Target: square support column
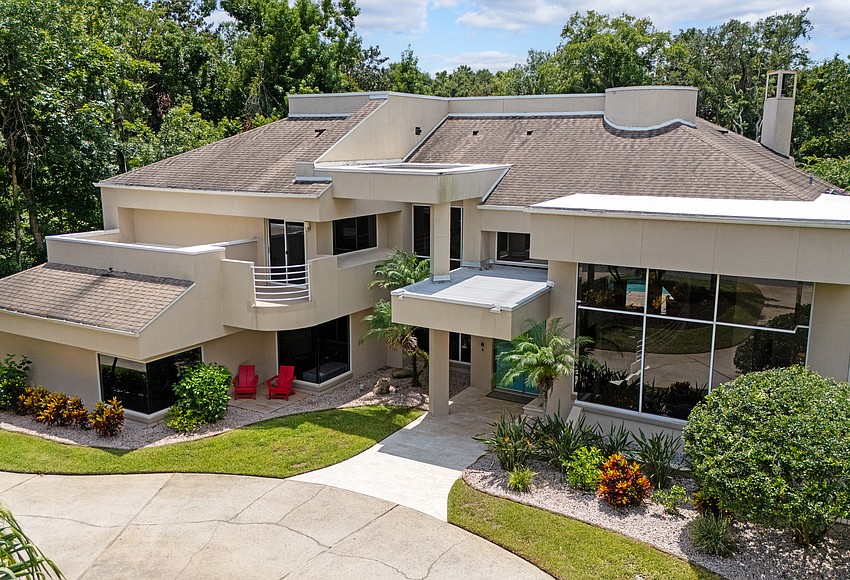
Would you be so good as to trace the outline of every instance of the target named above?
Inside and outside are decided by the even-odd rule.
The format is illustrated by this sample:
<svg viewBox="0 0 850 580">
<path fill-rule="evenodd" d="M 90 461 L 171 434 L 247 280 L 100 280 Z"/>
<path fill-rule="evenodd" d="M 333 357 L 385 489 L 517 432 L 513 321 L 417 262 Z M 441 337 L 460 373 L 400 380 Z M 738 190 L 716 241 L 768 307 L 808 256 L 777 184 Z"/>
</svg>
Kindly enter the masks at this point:
<svg viewBox="0 0 850 580">
<path fill-rule="evenodd" d="M 450 253 L 451 231 L 451 203 L 442 203 L 430 206 L 430 231 L 431 257 L 430 261 L 432 280 L 437 282 L 450 280 Z"/>
<path fill-rule="evenodd" d="M 470 387 L 484 389 L 488 389 L 492 386 L 493 364 L 493 339 L 479 336 L 471 336 L 470 371 Z"/>
<path fill-rule="evenodd" d="M 430 328 L 429 333 L 429 402 L 430 414 L 437 417 L 449 415 L 449 332 Z"/>
<path fill-rule="evenodd" d="M 548 278 L 554 283 L 550 296 L 550 318 L 560 317 L 562 323 L 568 325 L 569 338 L 574 338 L 577 333 L 576 309 L 578 264 L 571 262 L 549 261 Z M 574 401 L 574 378 L 572 375 L 556 381 L 547 402 L 546 413 L 551 414 L 560 413 L 561 417 L 566 418 L 572 409 Z"/>
</svg>

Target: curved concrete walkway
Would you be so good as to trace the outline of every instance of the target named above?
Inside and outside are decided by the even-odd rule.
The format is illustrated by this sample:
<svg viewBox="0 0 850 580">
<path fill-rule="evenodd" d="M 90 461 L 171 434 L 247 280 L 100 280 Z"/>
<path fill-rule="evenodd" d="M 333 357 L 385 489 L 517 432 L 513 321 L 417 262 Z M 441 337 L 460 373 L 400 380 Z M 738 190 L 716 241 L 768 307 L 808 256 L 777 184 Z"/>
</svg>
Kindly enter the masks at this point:
<svg viewBox="0 0 850 580">
<path fill-rule="evenodd" d="M 335 465 L 294 477 L 298 481 L 323 484 L 360 493 L 389 501 L 427 514 L 446 522 L 447 516 L 447 500 L 450 489 L 465 468 L 486 452 L 485 446 L 472 438 L 492 430 L 490 424 L 497 420 L 503 412 L 510 412 L 515 416 L 522 414 L 522 404 L 485 397 L 490 390 L 470 387 L 452 398 L 449 416 L 437 417 L 426 414 L 359 455 Z"/>
<path fill-rule="evenodd" d="M 0 501 L 10 507 L 29 536 L 55 562 L 69 579 L 107 579 L 138 578 L 161 579 L 275 578 L 358 579 L 508 578 L 549 578 L 539 569 L 479 537 L 413 510 L 389 502 L 330 487 L 297 481 L 221 475 L 167 474 L 112 476 L 35 476 L 0 472 Z"/>
</svg>

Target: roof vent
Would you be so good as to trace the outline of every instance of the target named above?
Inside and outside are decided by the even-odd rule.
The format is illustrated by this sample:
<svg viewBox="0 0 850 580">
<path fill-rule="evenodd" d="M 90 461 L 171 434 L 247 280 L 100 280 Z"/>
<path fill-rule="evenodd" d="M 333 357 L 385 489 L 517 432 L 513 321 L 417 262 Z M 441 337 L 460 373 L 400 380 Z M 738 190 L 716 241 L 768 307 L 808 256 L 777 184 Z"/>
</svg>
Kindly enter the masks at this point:
<svg viewBox="0 0 850 580">
<path fill-rule="evenodd" d="M 529 136 L 533 134 L 533 130 L 527 130 L 526 133 L 527 136 Z"/>
<path fill-rule="evenodd" d="M 729 133 L 729 130 L 724 128 L 717 129 L 720 134 L 725 135 Z"/>
<path fill-rule="evenodd" d="M 315 133 L 316 133 L 316 137 L 320 137 L 326 130 L 325 128 L 318 128 L 314 129 Z"/>
<path fill-rule="evenodd" d="M 473 136 L 477 136 L 479 134 L 479 130 L 473 130 L 472 133 Z"/>
</svg>

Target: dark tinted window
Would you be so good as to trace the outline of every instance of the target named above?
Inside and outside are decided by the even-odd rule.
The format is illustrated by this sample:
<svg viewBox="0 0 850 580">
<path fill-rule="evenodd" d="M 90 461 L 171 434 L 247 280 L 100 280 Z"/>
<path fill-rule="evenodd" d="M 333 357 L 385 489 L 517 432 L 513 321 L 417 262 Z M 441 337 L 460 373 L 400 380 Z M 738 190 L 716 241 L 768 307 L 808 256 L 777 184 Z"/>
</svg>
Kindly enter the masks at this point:
<svg viewBox="0 0 850 580">
<path fill-rule="evenodd" d="M 349 329 L 349 317 L 343 317 L 311 328 L 278 332 L 278 359 L 280 365 L 291 365 L 295 367 L 296 378 L 313 383 L 321 383 L 347 372 L 350 368 L 349 350 L 350 346 Z"/>
<path fill-rule="evenodd" d="M 348 218 L 334 221 L 333 246 L 333 254 L 336 255 L 369 248 L 377 247 L 377 228 L 375 215 Z"/>
</svg>

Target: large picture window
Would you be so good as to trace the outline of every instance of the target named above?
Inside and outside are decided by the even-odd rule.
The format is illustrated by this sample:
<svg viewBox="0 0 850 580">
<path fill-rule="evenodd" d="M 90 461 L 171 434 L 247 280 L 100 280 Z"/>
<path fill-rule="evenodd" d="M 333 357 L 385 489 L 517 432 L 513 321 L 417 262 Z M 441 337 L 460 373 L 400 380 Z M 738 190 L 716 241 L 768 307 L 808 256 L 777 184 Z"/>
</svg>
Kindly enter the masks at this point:
<svg viewBox="0 0 850 580">
<path fill-rule="evenodd" d="M 102 399 L 106 400 L 116 397 L 121 401 L 126 409 L 149 415 L 167 408 L 176 401 L 172 386 L 178 379 L 180 369 L 201 361 L 201 349 L 197 348 L 146 363 L 139 362 L 108 355 L 98 354 L 100 372 Z"/>
<path fill-rule="evenodd" d="M 334 378 L 350 370 L 350 347 L 349 318 L 345 316 L 314 327 L 278 332 L 278 360 L 280 365 L 294 365 L 296 379 L 319 384 Z"/>
<path fill-rule="evenodd" d="M 377 222 L 376 215 L 370 215 L 333 221 L 333 254 L 336 255 L 364 249 L 377 247 Z"/>
<path fill-rule="evenodd" d="M 577 312 L 578 334 L 592 338 L 592 345 L 587 351 L 594 362 L 578 365 L 576 376 L 576 390 L 579 400 L 685 420 L 694 406 L 714 387 L 747 372 L 805 363 L 813 285 L 807 282 L 772 280 L 675 271 L 590 264 L 581 264 L 579 270 Z"/>
<path fill-rule="evenodd" d="M 430 206 L 413 205 L 413 253 L 420 258 L 430 258 Z M 459 207 L 451 207 L 450 226 L 450 269 L 460 268 L 462 255 L 462 221 L 463 209 Z"/>
</svg>

